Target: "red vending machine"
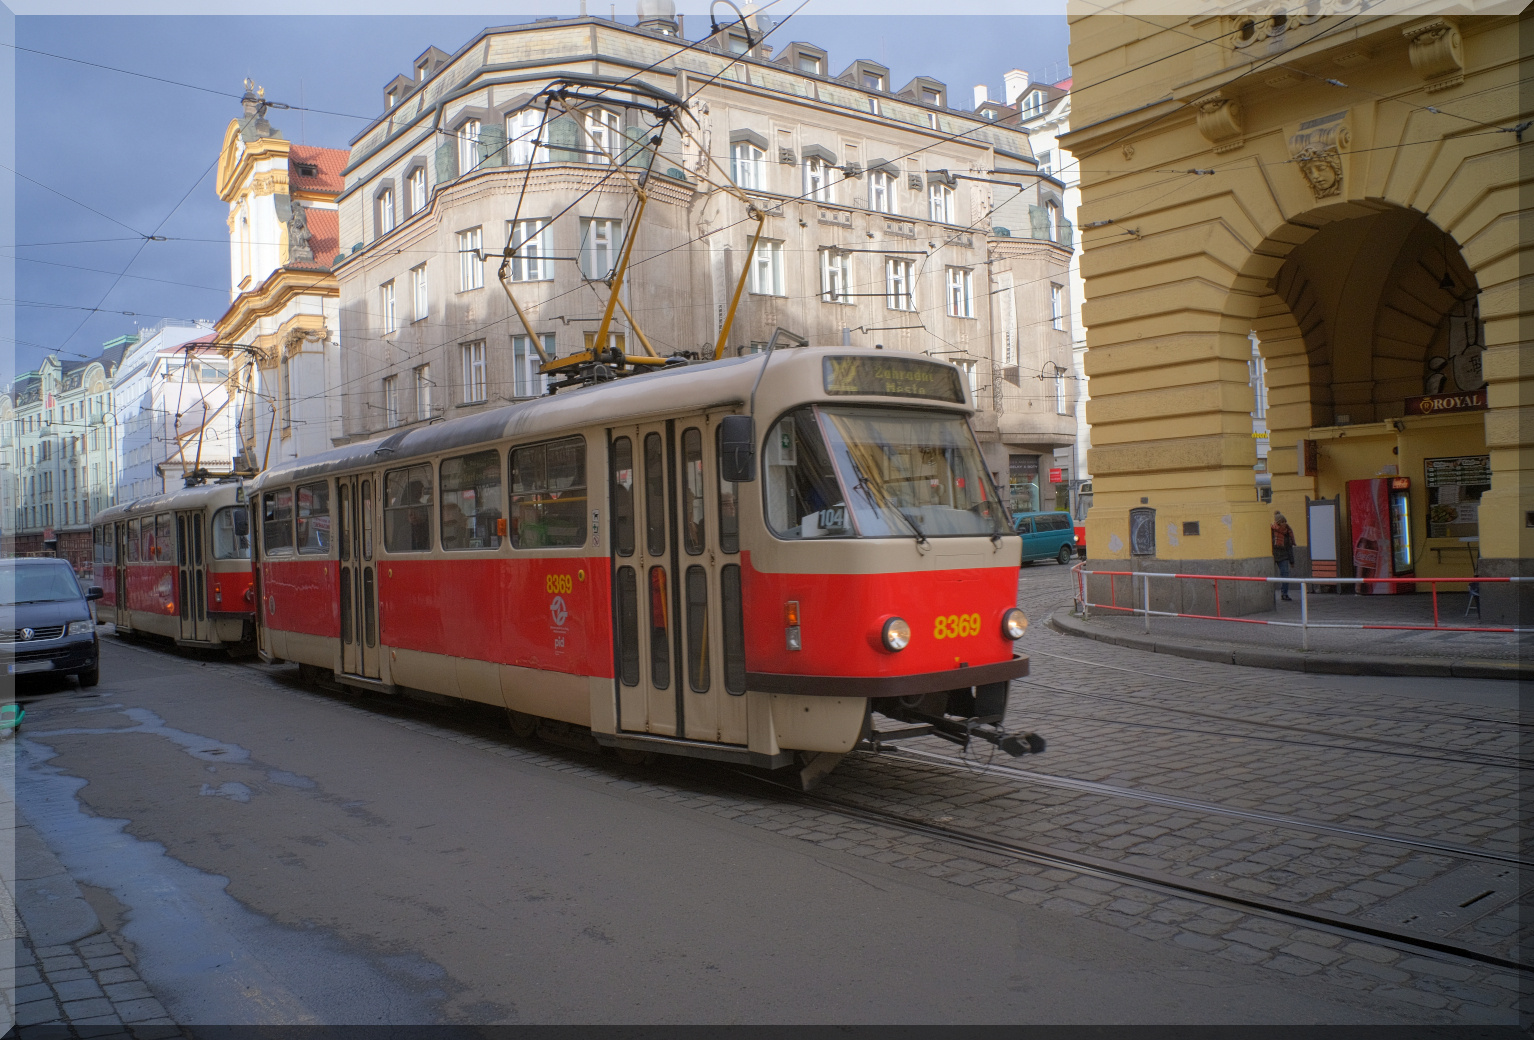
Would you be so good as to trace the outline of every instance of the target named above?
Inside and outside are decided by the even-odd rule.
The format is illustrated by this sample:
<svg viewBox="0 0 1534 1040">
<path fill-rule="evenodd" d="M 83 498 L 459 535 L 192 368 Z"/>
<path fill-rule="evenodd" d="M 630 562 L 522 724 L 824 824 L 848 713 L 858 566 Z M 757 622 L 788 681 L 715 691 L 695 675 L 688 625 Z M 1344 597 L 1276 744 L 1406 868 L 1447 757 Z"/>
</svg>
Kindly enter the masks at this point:
<svg viewBox="0 0 1534 1040">
<path fill-rule="evenodd" d="M 1409 477 L 1394 476 L 1349 481 L 1347 485 L 1354 576 L 1358 578 L 1401 577 L 1414 575 L 1413 534 L 1410 514 Z M 1408 583 L 1365 583 L 1357 586 L 1361 594 L 1415 593 L 1415 585 Z"/>
</svg>

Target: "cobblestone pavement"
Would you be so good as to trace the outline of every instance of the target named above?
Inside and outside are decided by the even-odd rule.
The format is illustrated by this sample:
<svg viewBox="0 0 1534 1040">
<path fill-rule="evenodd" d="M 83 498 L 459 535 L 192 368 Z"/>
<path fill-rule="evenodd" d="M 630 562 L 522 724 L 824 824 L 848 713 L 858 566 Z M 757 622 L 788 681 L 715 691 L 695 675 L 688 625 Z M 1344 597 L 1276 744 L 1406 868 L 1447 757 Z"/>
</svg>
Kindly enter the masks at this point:
<svg viewBox="0 0 1534 1040">
<path fill-rule="evenodd" d="M 1029 770 L 1399 834 L 1414 834 L 1507 853 L 1520 851 L 1514 761 L 1520 754 L 1516 710 L 1359 693 L 1337 677 L 1267 672 L 1162 657 L 1065 636 L 1036 624 L 1020 646 L 1033 656 L 1033 674 L 1013 689 L 1009 720 L 1049 736 L 1050 751 L 1018 763 Z M 721 787 L 718 767 L 689 763 L 634 769 L 602 759 L 501 735 L 482 724 L 413 704 L 332 695 L 299 687 L 293 669 L 218 664 L 205 666 L 229 680 L 276 687 L 442 739 L 629 789 L 657 799 L 1056 912 L 1064 929 L 1075 916 L 1118 927 L 1151 943 L 1167 943 L 1271 971 L 1301 992 L 1354 991 L 1378 1007 L 1382 1021 L 1514 1024 L 1528 983 L 1513 972 L 1386 942 L 1363 942 L 1327 929 L 1067 870 L 1045 867 L 858 820 L 817 805 Z M 821 786 L 826 795 L 940 823 L 1189 878 L 1245 896 L 1357 915 L 1463 867 L 1458 857 L 1083 792 L 976 773 L 889 756 L 852 755 Z M 1449 941 L 1506 953 L 1520 942 L 1516 902 L 1476 920 Z M 1069 601 L 1066 568 L 1024 570 L 1019 600 L 1034 620 Z M 928 740 L 927 749 L 955 754 L 953 746 Z"/>
<path fill-rule="evenodd" d="M 0 790 L 0 817 L 12 825 L 5 833 L 5 866 L 15 865 L 15 872 L 6 871 L 0 926 L 7 932 L 0 947 L 0 969 L 7 981 L 0 996 L 1 1035 L 15 1035 L 26 1040 L 49 1040 L 68 1037 L 127 1038 L 150 1040 L 184 1035 L 139 976 L 128 954 L 109 933 L 59 861 L 17 811 L 10 789 Z M 0 747 L 0 765 L 7 777 L 14 775 L 14 741 Z"/>
</svg>

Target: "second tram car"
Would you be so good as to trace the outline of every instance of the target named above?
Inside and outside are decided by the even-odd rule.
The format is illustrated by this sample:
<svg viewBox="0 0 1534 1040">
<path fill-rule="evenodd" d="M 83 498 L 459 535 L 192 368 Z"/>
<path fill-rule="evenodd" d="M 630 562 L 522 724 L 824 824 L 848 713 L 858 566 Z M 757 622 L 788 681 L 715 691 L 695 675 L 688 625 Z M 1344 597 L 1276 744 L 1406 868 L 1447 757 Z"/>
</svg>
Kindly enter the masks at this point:
<svg viewBox="0 0 1534 1040">
<path fill-rule="evenodd" d="M 505 707 L 521 731 L 581 728 L 600 744 L 632 752 L 668 752 L 776 768 L 794 764 L 818 775 L 889 719 L 903 732 L 932 732 L 963 743 L 980 736 L 1016 754 L 1043 744 L 1002 731 L 1009 682 L 1029 671 L 1013 645 L 1028 623 L 1016 604 L 1018 545 L 969 425 L 969 397 L 955 366 L 882 351 L 799 348 L 656 371 L 410 430 L 271 467 L 251 484 L 261 655 L 299 663 L 356 687 L 416 689 Z"/>
<path fill-rule="evenodd" d="M 181 645 L 236 650 L 254 643 L 255 606 L 249 522 L 242 483 L 228 481 L 194 486 L 106 509 L 93 518 L 93 567 L 105 595 L 98 606 L 98 619 L 115 623 L 118 633 L 143 633 L 167 638 Z"/>
</svg>

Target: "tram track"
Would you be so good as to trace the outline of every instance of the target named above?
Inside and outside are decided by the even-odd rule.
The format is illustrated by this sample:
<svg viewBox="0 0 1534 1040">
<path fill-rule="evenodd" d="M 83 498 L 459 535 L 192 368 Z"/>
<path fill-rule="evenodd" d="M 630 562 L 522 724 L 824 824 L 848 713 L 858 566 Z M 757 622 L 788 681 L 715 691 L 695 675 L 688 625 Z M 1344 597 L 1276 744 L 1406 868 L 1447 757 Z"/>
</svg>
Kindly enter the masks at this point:
<svg viewBox="0 0 1534 1040">
<path fill-rule="evenodd" d="M 1525 869 L 1534 868 L 1534 864 L 1514 856 L 1458 844 L 1413 836 L 1371 831 L 1339 824 L 1201 801 L 1184 797 L 1031 771 L 1000 764 L 965 761 L 946 754 L 909 747 L 883 748 L 879 753 L 899 760 L 909 759 L 941 766 L 959 772 L 1004 777 L 1029 783 L 1195 812 L 1220 815 L 1307 832 L 1330 834 L 1354 840 L 1390 844 L 1458 857 L 1512 865 Z"/>
<path fill-rule="evenodd" d="M 956 846 L 1119 883 L 1127 883 L 1164 894 L 1180 896 L 1291 923 L 1299 923 L 1347 937 L 1382 942 L 1410 952 L 1427 952 L 1454 957 L 1534 976 L 1534 967 L 1495 953 L 1390 928 L 1380 927 L 1342 915 L 1261 901 L 1212 885 L 1145 868 L 1135 868 L 1079 853 L 1065 852 L 1030 843 L 1003 839 L 886 810 L 852 803 L 817 793 L 804 793 L 767 777 L 737 770 L 735 774 L 775 788 L 787 799 L 831 811 L 850 818 L 946 842 Z"/>
</svg>

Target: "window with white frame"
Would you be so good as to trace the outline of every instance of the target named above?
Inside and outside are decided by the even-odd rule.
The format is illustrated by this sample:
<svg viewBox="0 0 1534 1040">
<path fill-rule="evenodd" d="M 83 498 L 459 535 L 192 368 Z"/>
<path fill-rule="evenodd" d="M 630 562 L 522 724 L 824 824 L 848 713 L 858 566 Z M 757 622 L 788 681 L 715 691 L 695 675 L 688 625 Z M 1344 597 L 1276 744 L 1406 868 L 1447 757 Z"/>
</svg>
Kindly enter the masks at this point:
<svg viewBox="0 0 1534 1040">
<path fill-rule="evenodd" d="M 459 291 L 467 291 L 483 287 L 483 272 L 484 264 L 479 255 L 482 247 L 482 228 L 477 227 L 458 233 L 457 240 L 460 263 L 460 284 Z"/>
<path fill-rule="evenodd" d="M 392 375 L 383 379 L 383 393 L 385 420 L 386 426 L 391 428 L 400 425 L 398 382 L 398 375 Z"/>
<path fill-rule="evenodd" d="M 895 202 L 896 196 L 894 176 L 884 171 L 876 170 L 868 173 L 869 193 L 869 208 L 877 212 L 892 214 L 896 212 Z"/>
<path fill-rule="evenodd" d="M 539 371 L 542 361 L 527 335 L 519 335 L 512 338 L 514 383 L 514 396 L 518 398 L 539 397 L 547 391 L 547 377 Z M 551 357 L 555 357 L 555 336 L 551 332 L 540 337 L 544 353 Z"/>
<path fill-rule="evenodd" d="M 1055 406 L 1057 415 L 1070 415 L 1069 403 L 1066 395 L 1065 382 L 1065 372 L 1057 370 L 1054 374 Z"/>
<path fill-rule="evenodd" d="M 421 321 L 428 316 L 429 303 L 427 275 L 427 265 L 423 264 L 411 269 L 412 321 Z"/>
<path fill-rule="evenodd" d="M 938 183 L 929 184 L 929 212 L 931 220 L 942 223 L 954 224 L 954 192 L 952 188 L 944 184 Z"/>
<path fill-rule="evenodd" d="M 383 333 L 387 334 L 395 332 L 397 328 L 397 317 L 395 284 L 392 280 L 380 286 L 380 309 Z"/>
<path fill-rule="evenodd" d="M 759 240 L 751 264 L 748 289 L 752 294 L 780 296 L 784 296 L 783 243 L 779 241 Z"/>
<path fill-rule="evenodd" d="M 1062 331 L 1065 329 L 1064 320 L 1063 286 L 1053 283 L 1050 288 L 1051 314 L 1051 324 L 1053 329 Z"/>
<path fill-rule="evenodd" d="M 432 385 L 430 364 L 417 366 L 413 371 L 416 417 L 417 421 L 423 421 L 432 416 Z"/>
<path fill-rule="evenodd" d="M 830 303 L 851 304 L 855 302 L 850 294 L 851 254 L 831 248 L 824 248 L 820 251 L 821 301 Z"/>
<path fill-rule="evenodd" d="M 862 74 L 862 85 L 864 89 L 879 91 L 884 90 L 884 80 L 882 75 L 871 71 L 865 70 Z"/>
<path fill-rule="evenodd" d="M 621 220 L 598 218 L 581 218 L 580 272 L 583 277 L 589 280 L 604 280 L 612 274 L 617 262 L 619 244 L 621 240 Z"/>
<path fill-rule="evenodd" d="M 480 166 L 480 156 L 479 143 L 482 123 L 476 119 L 470 119 L 463 123 L 458 132 L 459 152 L 459 168 L 461 174 L 467 174 Z"/>
<path fill-rule="evenodd" d="M 956 366 L 960 369 L 963 374 L 968 388 L 971 405 L 977 410 L 980 408 L 980 394 L 978 384 L 978 375 L 976 362 L 968 360 L 960 360 L 955 362 Z"/>
<path fill-rule="evenodd" d="M 487 400 L 487 386 L 485 342 L 481 340 L 461 344 L 462 374 L 462 403 L 479 403 Z"/>
<path fill-rule="evenodd" d="M 798 55 L 797 63 L 799 71 L 816 75 L 820 75 L 822 66 L 820 57 L 815 56 L 802 53 Z"/>
<path fill-rule="evenodd" d="M 1053 151 L 1048 149 L 1037 153 L 1038 168 L 1039 172 L 1048 175 L 1053 175 Z"/>
<path fill-rule="evenodd" d="M 1022 115 L 1024 119 L 1040 114 L 1044 107 L 1044 93 L 1040 91 L 1032 91 L 1027 96 L 1022 105 Z"/>
<path fill-rule="evenodd" d="M 831 202 L 831 166 L 823 159 L 817 156 L 811 156 L 804 161 L 804 197 L 811 200 L 826 202 Z"/>
<path fill-rule="evenodd" d="M 511 281 L 534 281 L 553 279 L 552 264 L 549 259 L 549 221 L 540 219 L 507 222 L 507 230 L 513 253 L 509 268 Z"/>
<path fill-rule="evenodd" d="M 887 257 L 885 263 L 887 305 L 889 309 L 907 311 L 915 309 L 913 292 L 914 270 L 914 261 L 901 258 Z"/>
<path fill-rule="evenodd" d="M 951 267 L 946 268 L 947 298 L 947 312 L 949 316 L 969 318 L 973 317 L 973 285 L 972 272 L 969 268 Z"/>
<path fill-rule="evenodd" d="M 764 190 L 766 186 L 766 170 L 765 153 L 763 149 L 748 141 L 742 141 L 731 144 L 732 178 L 740 188 L 751 190 Z"/>
<path fill-rule="evenodd" d="M 528 108 L 509 114 L 506 118 L 506 135 L 508 143 L 508 161 L 514 165 L 524 165 L 531 162 L 547 162 L 549 158 L 546 138 L 543 133 L 545 112 L 539 109 Z"/>
<path fill-rule="evenodd" d="M 585 125 L 588 138 L 587 145 L 589 162 L 600 164 L 611 164 L 619 157 L 620 143 L 623 139 L 621 118 L 618 113 L 603 108 L 592 108 L 585 113 Z"/>
<path fill-rule="evenodd" d="M 396 225 L 395 204 L 393 188 L 382 191 L 378 198 L 378 235 L 384 235 L 393 230 Z"/>
<path fill-rule="evenodd" d="M 1053 201 L 1048 201 L 1045 206 L 1047 223 L 1047 236 L 1049 241 L 1060 242 L 1060 221 L 1061 211 L 1059 205 Z"/>
<path fill-rule="evenodd" d="M 410 210 L 411 214 L 419 213 L 425 209 L 428 201 L 427 190 L 427 175 L 425 166 L 418 166 L 411 171 L 408 178 L 408 186 Z"/>
</svg>

